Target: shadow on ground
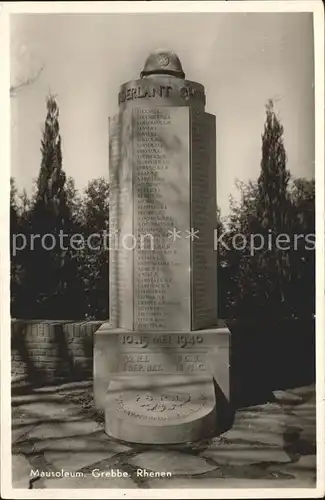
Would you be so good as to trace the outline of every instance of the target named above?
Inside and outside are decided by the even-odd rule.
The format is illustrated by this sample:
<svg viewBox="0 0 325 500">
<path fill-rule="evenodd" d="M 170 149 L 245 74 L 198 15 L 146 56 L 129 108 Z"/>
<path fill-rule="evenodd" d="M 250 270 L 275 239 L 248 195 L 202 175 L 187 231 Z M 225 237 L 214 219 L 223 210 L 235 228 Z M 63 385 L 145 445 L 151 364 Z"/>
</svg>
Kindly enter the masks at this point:
<svg viewBox="0 0 325 500">
<path fill-rule="evenodd" d="M 315 382 L 315 324 L 313 320 L 289 320 L 285 321 L 249 322 L 230 321 L 226 323 L 231 333 L 231 370 L 230 374 L 231 386 L 231 399 L 235 408 L 273 401 L 272 391 L 279 389 L 286 389 L 293 387 L 306 386 Z"/>
</svg>

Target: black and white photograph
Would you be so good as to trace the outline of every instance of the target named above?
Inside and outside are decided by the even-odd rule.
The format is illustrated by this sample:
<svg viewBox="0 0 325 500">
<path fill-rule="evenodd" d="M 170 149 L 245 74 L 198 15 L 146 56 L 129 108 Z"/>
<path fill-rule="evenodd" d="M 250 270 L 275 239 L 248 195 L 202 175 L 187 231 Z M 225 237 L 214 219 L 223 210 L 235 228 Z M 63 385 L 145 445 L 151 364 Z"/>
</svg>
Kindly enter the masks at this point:
<svg viewBox="0 0 325 500">
<path fill-rule="evenodd" d="M 1 90 L 3 141 L 1 183 L 1 424 L 2 440 L 1 489 L 3 498 L 224 498 L 321 497 L 324 493 L 324 14 L 322 2 L 282 1 L 262 2 L 10 2 L 2 5 L 0 32 L 2 64 Z"/>
</svg>

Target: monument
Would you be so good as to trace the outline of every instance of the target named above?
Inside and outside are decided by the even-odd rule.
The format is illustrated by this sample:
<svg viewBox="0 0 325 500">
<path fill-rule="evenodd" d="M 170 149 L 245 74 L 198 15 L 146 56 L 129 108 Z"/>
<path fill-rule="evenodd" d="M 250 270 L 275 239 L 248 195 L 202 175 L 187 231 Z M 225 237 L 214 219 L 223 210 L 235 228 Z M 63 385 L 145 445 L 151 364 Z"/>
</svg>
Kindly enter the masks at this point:
<svg viewBox="0 0 325 500">
<path fill-rule="evenodd" d="M 94 354 L 94 394 L 96 407 L 105 410 L 105 431 L 112 437 L 126 441 L 144 443 L 173 443 L 193 441 L 215 435 L 219 414 L 217 392 L 229 401 L 229 330 L 217 324 L 217 259 L 214 241 L 216 222 L 216 144 L 215 117 L 205 111 L 205 89 L 200 83 L 186 80 L 179 58 L 171 51 L 159 50 L 149 55 L 139 79 L 122 84 L 118 97 L 118 113 L 109 121 L 110 203 L 110 319 L 95 333 Z"/>
</svg>

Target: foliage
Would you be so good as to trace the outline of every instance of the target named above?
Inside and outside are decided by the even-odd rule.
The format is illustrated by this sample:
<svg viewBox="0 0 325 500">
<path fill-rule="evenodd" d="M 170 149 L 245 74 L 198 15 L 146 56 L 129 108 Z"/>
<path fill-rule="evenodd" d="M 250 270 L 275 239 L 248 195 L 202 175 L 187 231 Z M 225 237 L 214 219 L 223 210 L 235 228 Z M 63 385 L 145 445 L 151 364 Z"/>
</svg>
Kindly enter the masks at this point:
<svg viewBox="0 0 325 500">
<path fill-rule="evenodd" d="M 15 181 L 12 177 L 10 180 L 10 253 L 13 257 L 13 237 L 19 233 L 19 215 L 17 201 L 17 189 Z M 15 300 L 19 293 L 20 273 L 20 267 L 18 259 L 11 257 L 11 295 Z"/>
<path fill-rule="evenodd" d="M 80 205 L 79 222 L 84 239 L 88 244 L 84 245 L 78 252 L 77 258 L 78 262 L 78 271 L 84 292 L 84 307 L 83 309 L 85 317 L 95 319 L 107 319 L 109 315 L 108 307 L 109 305 L 109 259 L 108 244 L 105 248 L 105 230 L 108 234 L 109 212 L 109 183 L 103 178 L 98 178 L 89 182 L 84 192 Z"/>
<path fill-rule="evenodd" d="M 304 179 L 295 179 L 290 186 L 290 174 L 286 167 L 286 155 L 283 143 L 283 128 L 276 115 L 271 102 L 266 107 L 266 119 L 262 141 L 261 171 L 257 182 L 237 183 L 240 194 L 240 201 L 231 200 L 231 211 L 227 221 L 227 230 L 224 240 L 227 246 L 223 251 L 223 287 L 226 304 L 223 315 L 238 318 L 271 318 L 275 316 L 279 318 L 309 316 L 314 313 L 314 253 L 306 243 L 306 236 L 314 233 L 314 184 Z M 239 249 L 238 241 L 246 242 L 246 245 Z M 296 234 L 301 234 L 298 245 Z"/>
<path fill-rule="evenodd" d="M 33 243 L 33 251 L 28 243 L 25 249 L 11 253 L 11 312 L 13 317 L 24 318 L 71 319 L 108 319 L 108 251 L 101 244 L 97 249 L 97 244 L 104 231 L 108 229 L 109 207 L 109 189 L 108 182 L 102 178 L 91 180 L 83 193 L 79 193 L 72 178 L 66 178 L 62 165 L 61 139 L 59 131 L 59 110 L 54 97 L 50 96 L 47 100 L 47 114 L 41 144 L 42 161 L 34 195 L 29 198 L 25 191 L 19 194 L 14 179 L 11 179 L 10 206 L 11 232 L 11 243 L 14 235 L 21 234 L 29 243 L 33 235 L 40 235 Z M 41 238 L 53 234 L 56 244 L 52 250 L 46 250 L 41 243 Z M 86 242 L 91 235 L 95 236 L 89 245 L 68 245 L 71 236 Z M 51 245 L 51 238 L 45 245 Z M 60 243 L 60 231 L 63 236 Z"/>
<path fill-rule="evenodd" d="M 62 167 L 61 137 L 59 131 L 59 110 L 54 96 L 49 96 L 46 103 L 47 107 L 47 114 L 41 142 L 41 165 L 39 174 L 36 184 L 36 192 L 33 200 L 29 200 L 24 192 L 21 197 L 20 232 L 26 237 L 26 248 L 18 254 L 16 260 L 23 262 L 23 272 L 24 276 L 19 290 L 12 305 L 12 315 L 21 317 L 30 318 L 64 319 L 74 317 L 78 308 L 78 297 L 74 295 L 74 301 L 67 301 L 72 298 L 76 288 L 75 276 L 76 264 L 72 258 L 70 250 L 61 248 L 59 236 L 61 232 L 70 234 L 73 229 L 65 188 L 66 177 Z"/>
</svg>

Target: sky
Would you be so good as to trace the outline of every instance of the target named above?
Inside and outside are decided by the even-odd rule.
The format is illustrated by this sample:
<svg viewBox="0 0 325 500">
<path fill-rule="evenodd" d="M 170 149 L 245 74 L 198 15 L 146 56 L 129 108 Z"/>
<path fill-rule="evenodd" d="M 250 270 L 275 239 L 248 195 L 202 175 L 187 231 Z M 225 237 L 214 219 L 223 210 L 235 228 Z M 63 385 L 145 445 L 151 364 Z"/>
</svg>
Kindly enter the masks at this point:
<svg viewBox="0 0 325 500">
<path fill-rule="evenodd" d="M 43 67 L 41 74 L 32 84 L 23 88 L 11 98 L 11 175 L 15 177 L 19 189 L 31 192 L 33 180 L 37 177 L 41 162 L 40 141 L 46 114 L 46 97 L 50 92 L 56 95 L 60 111 L 60 130 L 62 138 L 63 167 L 67 175 L 74 178 L 78 189 L 83 189 L 92 178 L 99 177 L 109 178 L 108 163 L 108 117 L 116 114 L 119 86 L 125 82 L 138 78 L 148 54 L 159 47 L 175 51 L 181 60 L 187 79 L 197 81 L 205 86 L 207 100 L 206 111 L 216 115 L 217 155 L 217 201 L 223 216 L 229 211 L 229 195 L 236 195 L 235 179 L 246 181 L 258 178 L 261 156 L 261 139 L 265 117 L 265 103 L 274 98 L 276 111 L 284 127 L 284 139 L 288 160 L 288 167 L 294 177 L 314 178 L 314 66 L 312 13 L 229 13 L 179 14 L 37 14 L 11 15 L 10 29 L 11 61 L 11 84 L 15 85 L 36 74 Z"/>
</svg>

